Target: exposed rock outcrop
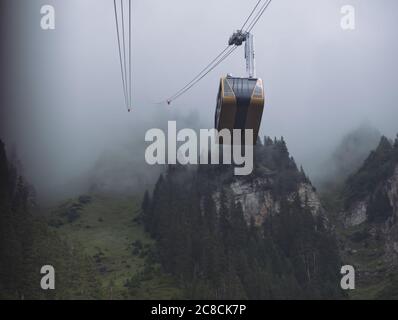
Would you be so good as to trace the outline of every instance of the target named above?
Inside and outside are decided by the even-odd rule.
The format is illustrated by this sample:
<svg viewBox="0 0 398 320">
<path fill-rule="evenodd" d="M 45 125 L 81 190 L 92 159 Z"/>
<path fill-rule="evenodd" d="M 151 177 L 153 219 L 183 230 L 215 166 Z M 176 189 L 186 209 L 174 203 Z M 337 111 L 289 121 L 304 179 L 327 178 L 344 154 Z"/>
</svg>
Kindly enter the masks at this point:
<svg viewBox="0 0 398 320">
<path fill-rule="evenodd" d="M 258 178 L 253 181 L 249 182 L 242 180 L 235 181 L 230 186 L 236 203 L 240 202 L 247 221 L 253 219 L 256 225 L 261 225 L 268 216 L 278 214 L 280 211 L 280 200 L 274 195 L 270 189 L 270 184 L 273 184 L 271 179 Z M 324 213 L 319 197 L 311 183 L 307 182 L 302 182 L 296 185 L 296 190 L 289 193 L 286 198 L 289 202 L 293 202 L 296 197 L 298 197 L 303 208 L 307 206 L 310 210 L 313 216 L 318 216 Z"/>
<path fill-rule="evenodd" d="M 395 280 L 398 268 L 398 139 L 393 143 L 383 136 L 377 149 L 371 153 L 359 170 L 346 181 L 341 197 L 344 203 L 342 212 L 340 216 L 345 230 L 340 234 L 340 241 L 342 252 L 347 263 L 355 265 L 358 275 L 358 288 L 384 288 L 381 292 L 376 291 L 368 298 L 383 297 L 391 298 L 396 295 L 396 288 L 398 284 Z"/>
</svg>

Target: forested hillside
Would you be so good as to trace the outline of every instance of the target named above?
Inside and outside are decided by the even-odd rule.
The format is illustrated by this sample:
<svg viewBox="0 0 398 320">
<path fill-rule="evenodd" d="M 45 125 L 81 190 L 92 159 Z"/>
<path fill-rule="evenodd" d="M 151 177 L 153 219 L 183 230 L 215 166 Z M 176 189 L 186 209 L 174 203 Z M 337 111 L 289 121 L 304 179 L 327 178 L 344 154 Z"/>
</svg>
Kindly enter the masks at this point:
<svg viewBox="0 0 398 320">
<path fill-rule="evenodd" d="M 281 299 L 340 298 L 344 297 L 339 288 L 339 273 L 341 264 L 335 240 L 329 229 L 327 218 L 317 201 L 313 188 L 302 170 L 298 170 L 294 160 L 290 157 L 284 141 L 265 138 L 265 145 L 259 144 L 255 152 L 255 171 L 250 177 L 235 177 L 231 166 L 206 166 L 192 167 L 170 166 L 166 174 L 159 178 L 152 196 L 147 193 L 143 203 L 143 218 L 146 228 L 157 241 L 159 258 L 165 270 L 173 274 L 184 288 L 188 298 L 237 299 Z"/>
<path fill-rule="evenodd" d="M 235 176 L 232 165 L 169 166 L 159 178 L 152 192 L 146 192 L 140 208 L 142 195 L 90 194 L 67 200 L 47 210 L 43 210 L 36 204 L 33 187 L 28 184 L 7 157 L 4 145 L 0 145 L 0 299 L 293 299 L 398 298 L 398 152 L 398 140 L 391 141 L 383 136 L 378 146 L 338 190 L 334 188 L 320 197 L 302 168 L 298 168 L 294 160 L 290 155 L 284 140 L 266 138 L 255 147 L 254 172 L 248 176 Z M 340 289 L 340 267 L 346 264 L 354 265 L 357 277 L 356 289 L 348 293 Z M 56 272 L 56 291 L 45 291 L 40 288 L 40 268 L 44 265 L 54 265 Z"/>
<path fill-rule="evenodd" d="M 81 253 L 79 247 L 73 250 L 54 233 L 50 231 L 45 221 L 32 215 L 35 205 L 32 189 L 19 174 L 13 164 L 8 161 L 4 145 L 0 140 L 0 299 L 63 299 L 78 298 L 93 299 L 101 297 L 101 291 L 94 276 L 91 262 Z M 57 274 L 57 290 L 51 291 L 42 290 L 40 286 L 41 275 L 40 270 L 43 265 L 53 265 Z"/>
</svg>

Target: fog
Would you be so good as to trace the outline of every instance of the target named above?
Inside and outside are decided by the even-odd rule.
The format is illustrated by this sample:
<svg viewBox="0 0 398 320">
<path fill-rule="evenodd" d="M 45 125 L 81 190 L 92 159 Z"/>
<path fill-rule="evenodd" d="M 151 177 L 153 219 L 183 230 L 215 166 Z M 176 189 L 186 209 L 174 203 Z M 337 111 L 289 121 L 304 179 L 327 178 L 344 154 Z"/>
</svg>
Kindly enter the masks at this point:
<svg viewBox="0 0 398 320">
<path fill-rule="evenodd" d="M 15 146 L 27 176 L 42 197 L 56 190 L 82 191 L 89 186 L 86 177 L 100 177 L 112 187 L 112 171 L 116 182 L 122 189 L 128 184 L 142 186 L 142 176 L 148 174 L 148 187 L 160 169 L 144 167 L 145 131 L 150 128 L 167 127 L 167 119 L 176 119 L 178 127 L 212 128 L 219 77 L 226 74 L 244 75 L 245 67 L 243 48 L 239 49 L 197 86 L 170 106 L 154 104 L 176 92 L 224 48 L 232 32 L 240 27 L 257 0 L 188 1 L 184 0 L 133 0 L 133 113 L 127 113 L 123 97 L 112 0 L 2 0 L 2 89 L 0 137 L 10 146 Z M 395 0 L 349 0 L 356 9 L 356 30 L 344 31 L 340 26 L 341 8 L 348 1 L 330 0 L 274 0 L 254 30 L 256 53 L 257 75 L 263 79 L 267 97 L 260 135 L 284 137 L 291 153 L 310 175 L 319 174 L 319 167 L 348 132 L 365 122 L 392 138 L 398 131 L 398 92 L 396 85 L 398 76 L 396 31 L 398 27 L 396 16 L 398 4 Z M 56 10 L 56 31 L 40 30 L 40 8 L 44 3 L 53 5 Z"/>
</svg>

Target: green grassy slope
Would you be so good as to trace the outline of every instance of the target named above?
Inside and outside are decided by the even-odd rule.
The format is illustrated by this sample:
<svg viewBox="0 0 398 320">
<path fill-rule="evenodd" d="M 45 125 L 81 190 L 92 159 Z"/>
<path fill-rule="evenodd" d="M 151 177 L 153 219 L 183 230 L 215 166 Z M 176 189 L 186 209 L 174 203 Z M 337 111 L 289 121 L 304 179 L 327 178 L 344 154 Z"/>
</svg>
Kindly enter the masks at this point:
<svg viewBox="0 0 398 320">
<path fill-rule="evenodd" d="M 72 248 L 80 248 L 95 264 L 96 276 L 101 286 L 103 299 L 163 299 L 178 298 L 181 294 L 173 279 L 162 272 L 159 265 L 155 261 L 155 247 L 153 241 L 145 232 L 138 219 L 140 203 L 140 199 L 132 197 L 96 195 L 92 195 L 73 200 L 69 200 L 51 211 L 49 218 L 49 223 L 58 234 L 67 241 Z"/>
</svg>

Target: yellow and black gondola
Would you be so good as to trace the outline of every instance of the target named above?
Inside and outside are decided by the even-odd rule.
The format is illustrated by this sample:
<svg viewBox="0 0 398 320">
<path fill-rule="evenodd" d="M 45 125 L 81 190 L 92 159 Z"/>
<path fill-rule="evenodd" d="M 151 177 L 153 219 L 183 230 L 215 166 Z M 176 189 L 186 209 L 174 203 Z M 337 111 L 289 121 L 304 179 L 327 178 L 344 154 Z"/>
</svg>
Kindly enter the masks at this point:
<svg viewBox="0 0 398 320">
<path fill-rule="evenodd" d="M 215 128 L 219 131 L 226 129 L 230 130 L 237 129 L 243 130 L 248 129 L 253 129 L 253 143 L 256 144 L 260 127 L 265 101 L 265 97 L 263 83 L 261 79 L 251 78 L 240 78 L 229 76 L 221 78 L 215 115 Z"/>
</svg>

